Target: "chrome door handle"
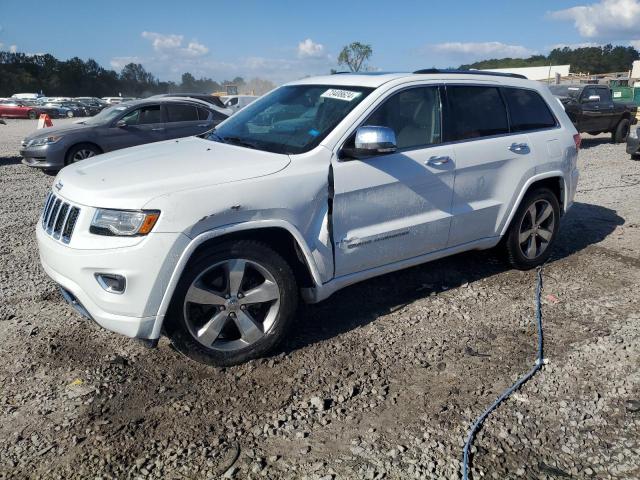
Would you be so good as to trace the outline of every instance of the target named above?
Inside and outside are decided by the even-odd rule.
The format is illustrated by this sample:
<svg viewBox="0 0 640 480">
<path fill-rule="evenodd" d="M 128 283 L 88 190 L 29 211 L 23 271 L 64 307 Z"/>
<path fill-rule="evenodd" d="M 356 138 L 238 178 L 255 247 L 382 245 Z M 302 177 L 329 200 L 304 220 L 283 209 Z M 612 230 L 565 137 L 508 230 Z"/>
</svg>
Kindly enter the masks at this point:
<svg viewBox="0 0 640 480">
<path fill-rule="evenodd" d="M 153 128 L 152 131 L 162 131 L 165 129 L 163 128 Z"/>
<path fill-rule="evenodd" d="M 209 125 L 205 123 L 206 124 L 199 124 L 196 126 L 201 127 L 206 127 Z"/>
<path fill-rule="evenodd" d="M 521 154 L 525 154 L 530 152 L 530 149 L 527 143 L 513 143 L 509 148 L 509 150 L 515 153 Z"/>
<path fill-rule="evenodd" d="M 441 166 L 450 162 L 451 162 L 451 158 L 448 156 L 432 156 L 425 164 L 429 166 Z"/>
</svg>

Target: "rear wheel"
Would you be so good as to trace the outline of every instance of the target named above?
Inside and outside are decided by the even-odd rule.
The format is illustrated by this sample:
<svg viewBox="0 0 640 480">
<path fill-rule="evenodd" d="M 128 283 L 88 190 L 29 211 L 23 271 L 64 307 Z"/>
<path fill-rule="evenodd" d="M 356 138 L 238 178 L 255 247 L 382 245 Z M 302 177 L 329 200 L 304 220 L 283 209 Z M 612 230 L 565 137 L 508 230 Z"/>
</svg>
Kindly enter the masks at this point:
<svg viewBox="0 0 640 480">
<path fill-rule="evenodd" d="M 295 277 L 288 263 L 278 254 L 263 243 L 252 241 L 239 241 L 220 244 L 198 256 L 187 268 L 176 289 L 165 328 L 175 347 L 178 351 L 196 361 L 216 366 L 228 366 L 244 362 L 271 352 L 284 336 L 297 310 L 298 295 Z"/>
<path fill-rule="evenodd" d="M 553 192 L 545 188 L 541 188 L 529 192 L 518 209 L 508 232 L 505 245 L 509 262 L 513 267 L 522 270 L 528 270 L 544 263 L 551 254 L 553 244 L 556 238 L 559 227 L 560 208 L 558 200 Z"/>
<path fill-rule="evenodd" d="M 96 146 L 89 144 L 79 144 L 72 147 L 67 153 L 65 163 L 67 165 L 81 161 L 99 154 L 100 152 Z"/>
<path fill-rule="evenodd" d="M 38 118 L 38 115 L 36 111 L 32 110 L 31 109 L 28 113 L 28 118 L 34 120 Z"/>
<path fill-rule="evenodd" d="M 625 118 L 620 121 L 613 134 L 613 139 L 614 143 L 622 143 L 626 142 L 630 129 L 630 121 Z"/>
<path fill-rule="evenodd" d="M 70 110 L 68 112 L 67 110 L 66 116 L 69 118 L 73 118 L 74 116 L 74 112 Z"/>
</svg>

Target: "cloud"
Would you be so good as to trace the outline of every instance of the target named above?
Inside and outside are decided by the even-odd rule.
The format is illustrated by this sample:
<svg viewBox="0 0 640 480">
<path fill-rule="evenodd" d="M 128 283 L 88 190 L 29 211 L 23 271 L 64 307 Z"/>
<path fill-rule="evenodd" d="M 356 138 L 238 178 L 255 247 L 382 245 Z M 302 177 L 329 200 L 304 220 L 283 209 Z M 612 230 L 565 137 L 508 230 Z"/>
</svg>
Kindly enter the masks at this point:
<svg viewBox="0 0 640 480">
<path fill-rule="evenodd" d="M 590 47 L 601 47 L 602 45 L 601 43 L 593 42 L 581 42 L 577 43 L 561 43 L 552 45 L 548 47 L 548 50 L 567 48 L 574 49 Z"/>
<path fill-rule="evenodd" d="M 298 58 L 321 58 L 325 57 L 325 50 L 324 45 L 317 43 L 313 42 L 311 38 L 308 38 L 298 44 Z"/>
<path fill-rule="evenodd" d="M 634 39 L 640 37 L 640 0 L 603 0 L 589 5 L 583 5 L 551 12 L 549 14 L 552 19 L 563 21 L 573 21 L 575 27 L 581 36 L 588 38 Z"/>
<path fill-rule="evenodd" d="M 16 53 L 17 51 L 17 45 L 14 44 L 9 46 L 9 52 L 12 53 Z"/>
<path fill-rule="evenodd" d="M 500 42 L 492 42 L 451 42 L 429 45 L 424 48 L 424 53 L 435 53 L 447 56 L 449 58 L 454 57 L 458 59 L 473 60 L 508 57 L 517 58 L 529 57 L 537 52 L 520 45 L 511 45 Z"/>
<path fill-rule="evenodd" d="M 115 57 L 110 60 L 110 66 L 116 70 L 120 70 L 126 65 L 130 63 L 141 63 L 141 58 L 134 56 L 122 56 L 120 57 Z"/>
<path fill-rule="evenodd" d="M 208 54 L 209 48 L 195 40 L 190 41 L 185 47 L 184 42 L 184 36 L 176 34 L 164 34 L 153 32 L 143 31 L 140 35 L 144 38 L 151 41 L 154 50 L 160 54 L 168 57 L 179 56 L 198 57 Z"/>
</svg>

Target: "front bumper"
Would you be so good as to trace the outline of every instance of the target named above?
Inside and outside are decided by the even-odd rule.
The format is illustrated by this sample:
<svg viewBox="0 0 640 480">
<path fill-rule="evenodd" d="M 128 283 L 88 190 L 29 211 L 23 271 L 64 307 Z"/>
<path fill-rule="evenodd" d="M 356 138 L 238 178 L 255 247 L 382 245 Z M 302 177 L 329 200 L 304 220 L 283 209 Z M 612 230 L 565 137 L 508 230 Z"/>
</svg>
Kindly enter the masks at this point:
<svg viewBox="0 0 640 480">
<path fill-rule="evenodd" d="M 22 163 L 25 165 L 36 168 L 56 170 L 65 167 L 65 161 L 66 147 L 58 143 L 36 147 L 23 147 L 19 152 L 21 157 L 23 157 Z"/>
<path fill-rule="evenodd" d="M 165 233 L 153 233 L 134 246 L 130 247 L 94 250 L 84 250 L 72 248 L 49 236 L 43 229 L 39 221 L 36 233 L 42 266 L 49 277 L 66 291 L 65 299 L 77 310 L 79 309 L 103 328 L 129 337 L 148 339 L 152 338 L 158 310 L 179 255 L 189 242 L 189 238 L 181 234 Z M 108 292 L 102 288 L 95 278 L 95 273 L 109 273 L 123 275 L 128 280 L 124 293 L 116 294 Z"/>
</svg>

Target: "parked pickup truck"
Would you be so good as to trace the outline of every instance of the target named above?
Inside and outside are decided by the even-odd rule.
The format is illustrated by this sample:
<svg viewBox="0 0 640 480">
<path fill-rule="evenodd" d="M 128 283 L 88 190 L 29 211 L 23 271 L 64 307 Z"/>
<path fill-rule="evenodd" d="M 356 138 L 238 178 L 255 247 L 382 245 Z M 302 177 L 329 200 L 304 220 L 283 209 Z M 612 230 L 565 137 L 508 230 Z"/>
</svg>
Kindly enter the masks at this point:
<svg viewBox="0 0 640 480">
<path fill-rule="evenodd" d="M 637 123 L 636 115 L 637 107 L 633 104 L 613 101 L 611 90 L 605 85 L 581 84 L 562 84 L 560 85 L 550 85 L 550 90 L 560 101 L 563 105 L 567 114 L 579 132 L 585 132 L 595 135 L 605 132 L 610 132 L 615 143 L 625 143 L 630 132 L 630 126 Z"/>
</svg>

